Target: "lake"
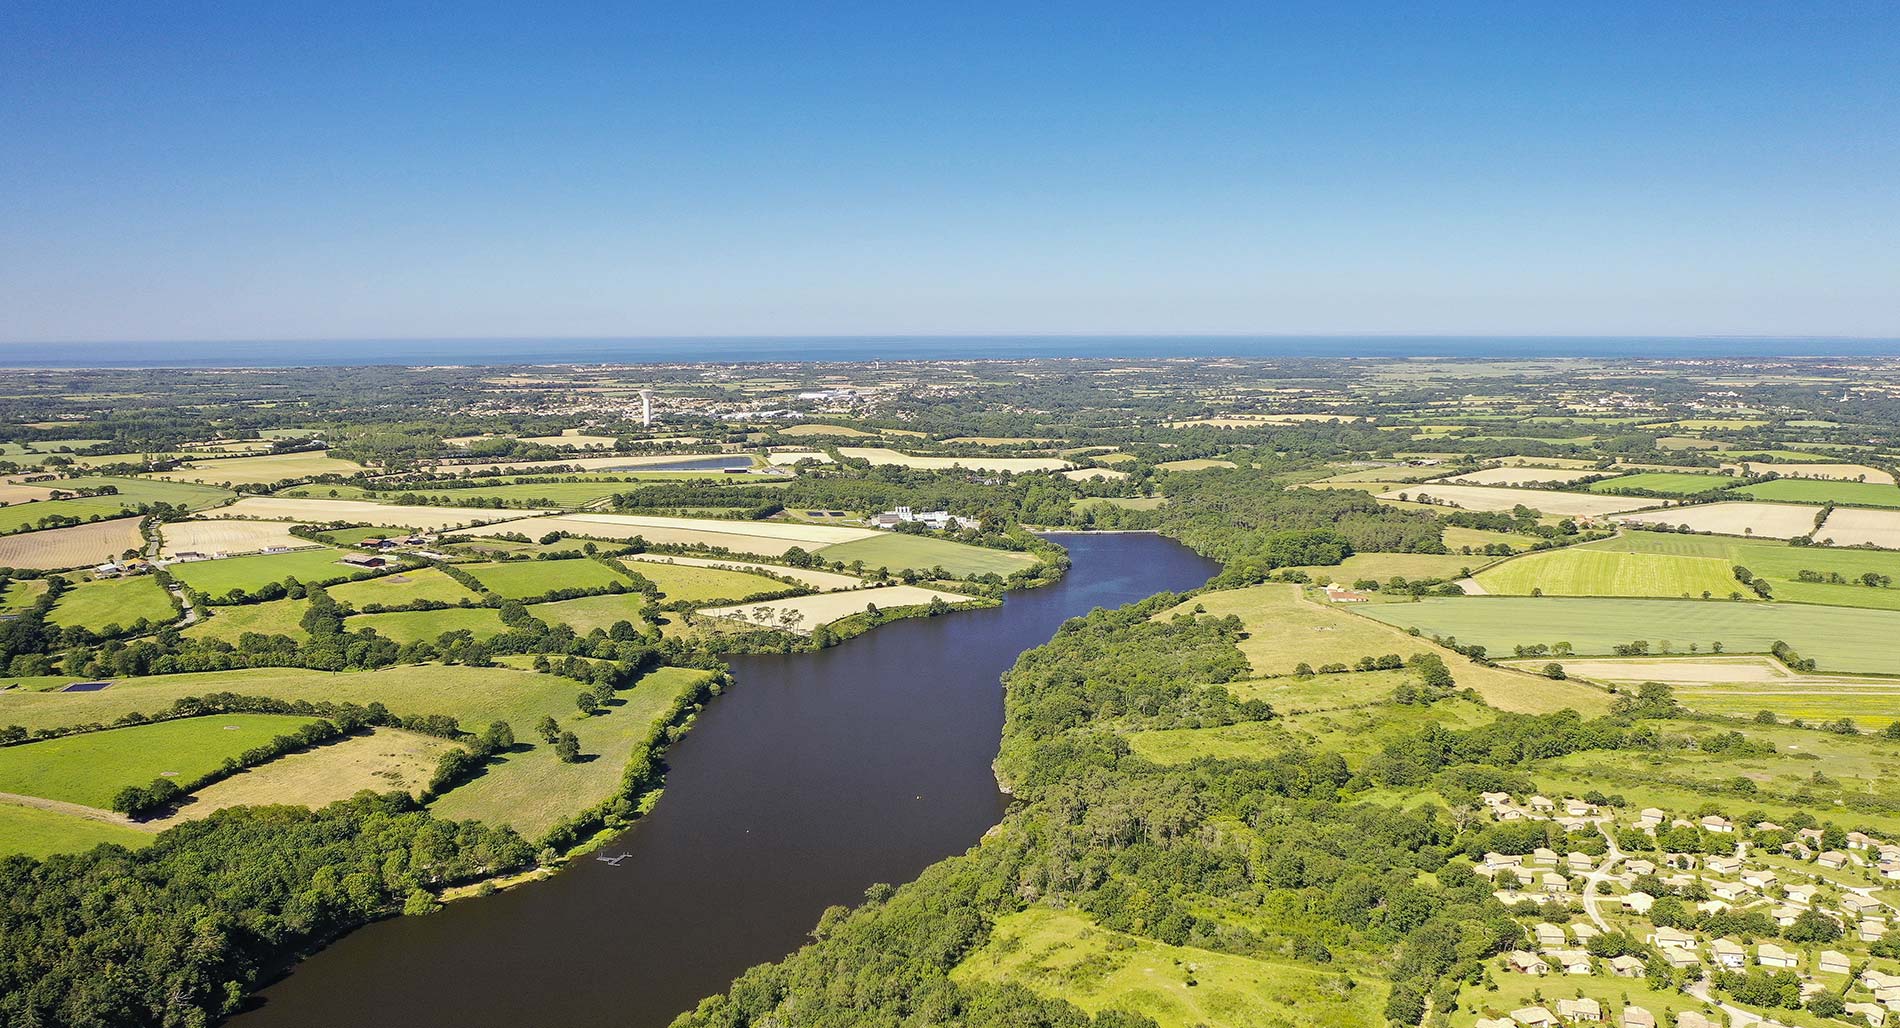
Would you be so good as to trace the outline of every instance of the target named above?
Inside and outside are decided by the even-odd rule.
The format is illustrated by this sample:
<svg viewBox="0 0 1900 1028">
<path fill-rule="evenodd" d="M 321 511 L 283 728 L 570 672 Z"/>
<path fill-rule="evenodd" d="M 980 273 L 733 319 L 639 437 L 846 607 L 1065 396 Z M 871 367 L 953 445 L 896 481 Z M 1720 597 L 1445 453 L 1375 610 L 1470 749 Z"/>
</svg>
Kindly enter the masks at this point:
<svg viewBox="0 0 1900 1028">
<path fill-rule="evenodd" d="M 930 864 L 972 846 L 1007 808 L 991 773 L 1004 716 L 1000 677 L 1020 652 L 1047 641 L 1063 621 L 1097 607 L 1115 607 L 1161 591 L 1196 588 L 1219 568 L 1169 539 L 1151 534 L 1051 535 L 1071 550 L 1073 568 L 1056 586 L 1011 594 L 1002 607 L 894 623 L 821 653 L 734 658 L 735 688 L 709 705 L 690 734 L 669 752 L 666 794 L 653 813 L 620 837 L 547 881 L 452 905 L 435 915 L 389 919 L 361 929 L 307 960 L 262 994 L 261 1004 L 231 1021 L 246 1028 L 372 1027 L 519 1028 L 527 1026 L 658 1028 L 756 963 L 775 960 L 799 946 L 828 904 L 854 904 L 872 882 L 903 883 Z"/>
</svg>

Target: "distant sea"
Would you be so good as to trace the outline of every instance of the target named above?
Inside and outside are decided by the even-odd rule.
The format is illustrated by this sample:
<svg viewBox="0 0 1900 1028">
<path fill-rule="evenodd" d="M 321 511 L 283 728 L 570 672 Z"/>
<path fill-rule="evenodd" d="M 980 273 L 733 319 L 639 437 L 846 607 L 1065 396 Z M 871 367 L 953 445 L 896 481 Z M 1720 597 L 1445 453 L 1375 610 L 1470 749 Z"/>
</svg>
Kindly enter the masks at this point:
<svg viewBox="0 0 1900 1028">
<path fill-rule="evenodd" d="M 0 343 L 0 368 L 270 367 L 402 365 L 479 365 L 996 359 L 1224 357 L 1257 358 L 1315 357 L 1518 358 L 1735 358 L 1900 356 L 1900 339 L 1793 337 L 1211 336 L 994 336 L 663 337 L 580 339 L 453 339 L 143 342 Z"/>
</svg>

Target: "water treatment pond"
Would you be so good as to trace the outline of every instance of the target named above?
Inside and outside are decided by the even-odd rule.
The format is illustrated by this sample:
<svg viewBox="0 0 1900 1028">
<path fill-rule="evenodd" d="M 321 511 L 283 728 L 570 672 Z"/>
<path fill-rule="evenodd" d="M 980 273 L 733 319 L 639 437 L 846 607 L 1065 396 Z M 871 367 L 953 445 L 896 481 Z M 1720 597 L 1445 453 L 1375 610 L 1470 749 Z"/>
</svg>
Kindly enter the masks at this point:
<svg viewBox="0 0 1900 1028">
<path fill-rule="evenodd" d="M 519 1028 L 523 1025 L 658 1028 L 756 963 L 774 960 L 796 948 L 827 905 L 854 903 L 870 883 L 908 881 L 930 863 L 968 848 L 998 819 L 1006 804 L 991 774 L 1003 713 L 999 674 L 1073 615 L 1203 583 L 1218 568 L 1171 540 L 1144 534 L 1062 534 L 1074 566 L 1058 585 L 1011 595 L 1002 607 L 888 624 L 841 646 L 814 654 L 739 657 L 732 663 L 736 687 L 710 704 L 691 733 L 670 751 L 666 793 L 653 814 L 599 852 L 626 857 L 614 866 L 587 857 L 548 881 L 451 906 L 432 916 L 391 919 L 363 928 L 307 960 L 264 992 L 261 1005 L 232 1021 L 243 1028 L 382 1028 Z"/>
</svg>

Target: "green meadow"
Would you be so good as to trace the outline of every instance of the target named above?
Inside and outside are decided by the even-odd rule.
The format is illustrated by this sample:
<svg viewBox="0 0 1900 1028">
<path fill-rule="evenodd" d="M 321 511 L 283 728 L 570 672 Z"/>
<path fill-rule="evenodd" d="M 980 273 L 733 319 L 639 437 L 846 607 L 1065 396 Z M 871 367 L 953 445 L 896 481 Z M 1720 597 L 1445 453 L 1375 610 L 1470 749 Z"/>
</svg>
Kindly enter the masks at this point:
<svg viewBox="0 0 1900 1028">
<path fill-rule="evenodd" d="M 606 594 L 535 604 L 528 609 L 531 614 L 549 624 L 562 623 L 569 625 L 578 633 L 584 635 L 596 628 L 609 629 L 614 623 L 625 620 L 639 630 L 644 624 L 642 614 L 645 604 L 644 595 L 636 593 Z"/>
<path fill-rule="evenodd" d="M 173 578 L 214 600 L 240 588 L 250 592 L 272 583 L 279 583 L 293 577 L 306 584 L 328 584 L 368 575 L 369 571 L 338 563 L 344 552 L 326 547 L 298 550 L 277 554 L 261 554 L 173 564 L 166 568 Z"/>
<path fill-rule="evenodd" d="M 156 838 L 156 834 L 129 827 L 58 812 L 0 802 L 0 858 L 14 854 L 40 859 L 59 853 L 82 852 L 103 844 L 113 844 L 132 849 L 147 845 Z"/>
<path fill-rule="evenodd" d="M 1824 576 L 1832 572 L 1852 581 L 1869 572 L 1885 575 L 1900 583 L 1900 552 L 1854 548 L 1798 547 L 1775 541 L 1656 532 L 1627 532 L 1617 537 L 1581 546 L 1582 550 L 1672 555 L 1681 557 L 1717 559 L 1731 567 L 1740 565 L 1770 582 L 1772 595 L 1777 601 L 1900 610 L 1900 585 L 1883 588 L 1854 584 L 1802 582 L 1798 576 L 1804 569 Z"/>
<path fill-rule="evenodd" d="M 1612 494 L 1640 491 L 1680 496 L 1693 496 L 1732 488 L 1738 484 L 1736 477 L 1723 475 L 1669 472 L 1641 472 L 1595 482 L 1583 487 L 1589 492 Z"/>
<path fill-rule="evenodd" d="M 151 575 L 103 580 L 80 583 L 61 595 L 51 611 L 48 620 L 63 627 L 82 627 L 97 631 L 114 624 L 126 629 L 142 617 L 154 623 L 170 622 L 177 616 L 168 593 Z"/>
<path fill-rule="evenodd" d="M 497 611 L 486 607 L 464 608 L 454 607 L 439 610 L 407 611 L 353 615 L 346 620 L 346 627 L 353 632 L 372 628 L 379 634 L 398 643 L 421 641 L 434 642 L 445 633 L 467 630 L 476 640 L 490 638 L 506 630 Z"/>
<path fill-rule="evenodd" d="M 1900 508 L 1900 487 L 1880 483 L 1784 478 L 1743 487 L 1737 491 L 1757 500 L 1769 501 L 1824 504 L 1829 502 L 1850 506 Z"/>
<path fill-rule="evenodd" d="M 763 593 L 783 591 L 792 587 L 785 583 L 758 575 L 722 569 L 643 561 L 628 565 L 637 573 L 653 582 L 660 590 L 664 599 L 670 601 L 705 602 L 717 600 L 736 601 Z"/>
<path fill-rule="evenodd" d="M 818 554 L 828 561 L 859 562 L 867 569 L 886 568 L 893 571 L 904 569 L 929 570 L 940 566 L 953 576 L 962 577 L 970 575 L 991 573 L 1006 576 L 1016 571 L 1033 566 L 1035 558 L 1028 554 L 977 547 L 938 538 L 891 532 L 872 537 L 824 547 Z"/>
<path fill-rule="evenodd" d="M 460 569 L 472 575 L 490 590 L 504 597 L 524 600 L 542 596 L 561 589 L 597 589 L 607 587 L 614 583 L 629 584 L 627 579 L 605 564 L 591 559 L 579 558 L 560 560 L 525 560 L 461 565 Z"/>
<path fill-rule="evenodd" d="M 359 610 L 371 604 L 380 604 L 387 607 L 405 606 L 421 601 L 429 601 L 456 604 L 465 600 L 478 601 L 480 596 L 436 567 L 400 571 L 394 574 L 340 584 L 327 590 L 330 596 L 339 603 L 347 603 Z"/>
<path fill-rule="evenodd" d="M 0 534 L 36 524 L 51 514 L 83 520 L 114 517 L 144 505 L 166 503 L 200 510 L 232 497 L 233 493 L 219 488 L 146 479 L 107 477 L 87 477 L 41 484 L 54 489 L 95 488 L 110 484 L 118 489 L 117 494 L 10 504 L 0 508 Z"/>
<path fill-rule="evenodd" d="M 184 629 L 181 633 L 188 638 L 218 639 L 236 645 L 243 634 L 285 635 L 301 641 L 309 637 L 300 622 L 308 606 L 308 600 L 282 599 L 263 603 L 240 605 L 225 605 L 211 608 L 202 620 Z"/>
<path fill-rule="evenodd" d="M 315 720 L 307 717 L 257 714 L 240 714 L 190 718 L 88 733 L 0 748 L 0 790 L 106 809 L 117 791 L 129 785 L 146 785 L 162 775 L 186 783 L 215 770 L 228 759 Z"/>
<path fill-rule="evenodd" d="M 1724 598 L 1737 591 L 1750 598 L 1754 595 L 1735 579 L 1730 563 L 1713 558 L 1581 549 L 1575 547 L 1529 554 L 1504 561 L 1474 576 L 1488 593 L 1500 595 L 1530 595 L 1536 589 L 1549 596 L 1698 597 L 1705 593 Z"/>
</svg>

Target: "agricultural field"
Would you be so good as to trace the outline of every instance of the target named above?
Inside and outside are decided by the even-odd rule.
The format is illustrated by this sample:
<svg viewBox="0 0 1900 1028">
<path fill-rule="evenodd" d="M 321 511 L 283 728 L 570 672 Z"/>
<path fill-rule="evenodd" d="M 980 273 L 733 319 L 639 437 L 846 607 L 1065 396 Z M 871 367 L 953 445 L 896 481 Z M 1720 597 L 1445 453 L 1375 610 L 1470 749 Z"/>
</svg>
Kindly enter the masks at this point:
<svg viewBox="0 0 1900 1028">
<path fill-rule="evenodd" d="M 1113 480 L 1124 479 L 1128 477 L 1127 473 L 1119 470 L 1092 467 L 1090 468 L 1073 468 L 1059 472 L 1061 476 L 1073 481 L 1104 480 Z"/>
<path fill-rule="evenodd" d="M 1213 727 L 1134 731 L 1124 735 L 1133 753 L 1146 760 L 1163 765 L 1183 764 L 1203 759 L 1254 759 L 1295 748 L 1354 757 L 1432 726 L 1461 731 L 1493 722 L 1498 712 L 1487 705 L 1462 698 L 1441 699 L 1428 706 L 1384 701 L 1285 716 L 1269 721 L 1248 721 Z"/>
<path fill-rule="evenodd" d="M 1900 674 L 1900 651 L 1890 641 L 1900 635 L 1900 612 L 1799 604 L 1647 599 L 1488 597 L 1431 598 L 1416 603 L 1367 606 L 1362 612 L 1365 617 L 1486 647 L 1491 654 L 1509 655 L 1515 646 L 1570 642 L 1578 655 L 1612 655 L 1614 646 L 1640 640 L 1649 642 L 1652 653 L 1689 653 L 1692 645 L 1704 653 L 1719 641 L 1727 653 L 1766 653 L 1777 639 L 1786 642 L 1805 658 L 1814 659 L 1823 672 Z"/>
<path fill-rule="evenodd" d="M 887 534 L 871 528 L 805 524 L 780 520 L 758 521 L 609 514 L 576 514 L 552 517 L 542 517 L 481 528 L 462 533 L 476 537 L 518 533 L 534 538 L 554 530 L 575 536 L 620 540 L 639 538 L 655 544 L 723 547 L 734 552 L 778 557 L 794 547 L 813 552 L 826 546 Z"/>
<path fill-rule="evenodd" d="M 875 465 L 888 465 L 925 470 L 964 470 L 1003 473 L 1018 473 L 1067 469 L 1072 466 L 1070 462 L 1057 458 L 1035 457 L 998 457 L 979 454 L 954 456 L 914 455 L 887 448 L 840 446 L 837 450 L 842 457 L 863 460 Z"/>
<path fill-rule="evenodd" d="M 168 623 L 178 616 L 172 605 L 170 594 L 150 575 L 83 582 L 61 595 L 48 616 L 49 622 L 64 627 L 83 627 L 99 633 L 112 624 L 127 629 L 142 618 L 156 624 Z"/>
<path fill-rule="evenodd" d="M 833 591 L 856 588 L 864 584 L 862 579 L 848 575 L 787 566 L 712 558 L 701 558 L 662 554 L 642 553 L 625 555 L 619 558 L 633 570 L 645 575 L 644 564 L 667 564 L 689 567 L 713 568 L 739 572 L 753 571 L 790 578 L 818 591 Z"/>
<path fill-rule="evenodd" d="M 1157 509 L 1166 504 L 1166 497 L 1157 495 L 1144 497 L 1088 497 L 1076 499 L 1072 503 L 1072 509 L 1080 511 L 1092 505 L 1099 507 L 1114 507 L 1135 510 L 1152 510 Z"/>
<path fill-rule="evenodd" d="M 32 607 L 46 591 L 48 587 L 47 579 L 12 579 L 0 595 L 0 610 L 16 612 Z"/>
<path fill-rule="evenodd" d="M 173 777 L 184 784 L 217 769 L 225 760 L 316 720 L 308 717 L 267 714 L 236 714 L 190 718 L 86 733 L 0 748 L 0 791 L 105 809 L 119 790 L 130 785 L 145 786 L 158 777 Z"/>
<path fill-rule="evenodd" d="M 561 589 L 604 589 L 616 583 L 631 586 L 627 579 L 605 564 L 590 558 L 556 560 L 528 560 L 459 565 L 460 570 L 472 575 L 492 592 L 507 598 L 525 600 L 543 596 Z"/>
<path fill-rule="evenodd" d="M 1746 472 L 1763 473 L 1772 472 L 1784 479 L 1825 479 L 1889 485 L 1895 484 L 1894 476 L 1888 472 L 1865 464 L 1849 463 L 1802 463 L 1782 462 L 1770 463 L 1745 461 L 1735 465 L 1728 465 Z"/>
<path fill-rule="evenodd" d="M 361 464 L 328 456 L 323 450 L 293 453 L 186 461 L 174 470 L 152 473 L 152 477 L 173 481 L 228 485 L 269 484 L 291 479 L 302 479 L 328 474 L 348 476 L 366 470 Z"/>
<path fill-rule="evenodd" d="M 799 634 L 809 634 L 814 628 L 866 610 L 870 604 L 882 610 L 925 605 L 939 598 L 953 605 L 971 602 L 973 598 L 964 595 L 912 586 L 899 585 L 794 597 L 755 604 L 706 608 L 697 612 L 703 616 L 744 622 L 765 627 L 786 628 Z M 789 613 L 796 619 L 788 622 L 783 618 Z"/>
<path fill-rule="evenodd" d="M 854 541 L 826 546 L 815 552 L 822 558 L 868 569 L 886 568 L 895 571 L 909 568 L 924 570 L 941 567 L 949 575 L 960 577 L 983 574 L 1008 575 L 1034 565 L 1037 559 L 1031 554 L 969 545 L 935 537 L 892 532 L 875 531 L 873 535 Z"/>
<path fill-rule="evenodd" d="M 436 531 L 473 525 L 483 525 L 527 516 L 532 511 L 471 508 L 408 506 L 348 500 L 307 499 L 274 497 L 245 497 L 231 505 L 205 512 L 205 517 L 284 521 L 311 524 L 346 522 L 399 526 L 418 531 Z"/>
<path fill-rule="evenodd" d="M 1305 572 L 1316 581 L 1323 578 L 1329 581 L 1349 585 L 1361 579 L 1373 579 L 1382 583 L 1399 576 L 1408 580 L 1454 579 L 1462 577 L 1464 570 L 1481 567 L 1494 558 L 1449 554 L 1359 553 L 1349 557 L 1339 565 L 1311 566 L 1285 569 Z"/>
<path fill-rule="evenodd" d="M 1754 594 L 1734 577 L 1731 564 L 1715 558 L 1612 551 L 1574 547 L 1530 554 L 1508 560 L 1476 574 L 1475 579 L 1486 593 L 1498 595 L 1531 595 L 1534 589 L 1551 596 L 1694 597 L 1708 595 L 1725 598 L 1736 592 L 1753 599 Z"/>
<path fill-rule="evenodd" d="M 646 562 L 627 565 L 633 570 L 650 580 L 660 589 L 664 602 L 687 602 L 734 601 L 758 594 L 783 592 L 792 587 L 783 582 L 753 574 L 716 568 Z"/>
<path fill-rule="evenodd" d="M 1742 487 L 1737 492 L 1759 500 L 1795 503 L 1830 503 L 1867 507 L 1900 508 L 1900 489 L 1892 485 L 1863 482 L 1784 478 Z"/>
<path fill-rule="evenodd" d="M 138 552 L 146 543 L 139 527 L 141 518 L 126 517 L 64 528 L 0 536 L 0 567 L 25 568 L 47 570 L 89 566 L 120 559 L 126 551 Z"/>
<path fill-rule="evenodd" d="M 699 469 L 730 466 L 742 468 L 752 466 L 752 459 L 743 455 L 711 453 L 676 453 L 596 457 L 564 456 L 548 460 L 525 461 L 520 460 L 461 463 L 438 463 L 431 466 L 437 474 L 482 473 L 526 473 L 537 469 L 558 468 L 577 469 L 582 472 L 637 472 L 682 465 L 703 465 Z"/>
<path fill-rule="evenodd" d="M 586 635 L 596 628 L 609 629 L 618 621 L 627 621 L 638 630 L 644 626 L 643 611 L 645 607 L 645 596 L 635 593 L 607 594 L 534 604 L 529 609 L 529 613 L 550 625 L 558 623 L 567 624 L 579 634 Z"/>
<path fill-rule="evenodd" d="M 196 639 L 219 639 L 236 645 L 243 634 L 285 635 L 301 641 L 309 636 L 300 622 L 308 606 L 308 600 L 283 599 L 256 604 L 218 606 L 211 608 L 202 620 L 181 630 L 184 637 Z"/>
<path fill-rule="evenodd" d="M 159 556 L 167 559 L 191 552 L 209 555 L 225 553 L 236 554 L 254 553 L 270 548 L 302 549 L 316 545 L 308 540 L 297 537 L 290 532 L 291 523 L 271 521 L 242 521 L 231 519 L 173 521 L 158 526 L 161 543 Z"/>
<path fill-rule="evenodd" d="M 1857 546 L 1866 545 L 1889 549 L 1900 549 L 1900 514 L 1888 511 L 1842 508 L 1836 508 L 1828 517 L 1821 529 L 1814 533 L 1817 542 L 1830 542 L 1836 546 Z"/>
<path fill-rule="evenodd" d="M 834 460 L 827 452 L 815 450 L 806 450 L 792 451 L 788 450 L 769 453 L 765 457 L 768 464 L 774 467 L 786 467 L 795 465 L 801 461 L 809 460 L 822 464 L 834 464 Z"/>
<path fill-rule="evenodd" d="M 405 606 L 422 601 L 458 604 L 464 601 L 479 601 L 480 596 L 436 567 L 401 570 L 393 574 L 344 583 L 328 589 L 329 595 L 339 603 L 347 603 L 359 611 L 374 603 L 389 607 Z"/>
<path fill-rule="evenodd" d="M 1501 532 L 1446 525 L 1442 531 L 1442 541 L 1447 548 L 1456 551 L 1469 547 L 1474 550 L 1481 550 L 1486 546 L 1504 544 L 1519 552 L 1529 549 L 1541 540 L 1537 536 L 1511 532 Z"/>
<path fill-rule="evenodd" d="M 1161 462 L 1154 466 L 1159 470 L 1173 472 L 1189 472 L 1216 468 L 1231 469 L 1237 467 L 1234 461 L 1202 458 L 1193 458 L 1180 460 Z"/>
<path fill-rule="evenodd" d="M 457 744 L 441 738 L 390 728 L 381 728 L 282 757 L 207 786 L 179 807 L 176 818 L 192 821 L 233 806 L 284 804 L 318 807 L 353 796 L 360 791 L 418 793 L 427 783 L 442 755 Z"/>
<path fill-rule="evenodd" d="M 1062 998 L 1091 1013 L 1111 1008 L 1146 1015 L 1162 1028 L 1194 1028 L 1206 1025 L 1274 1025 L 1286 1028 L 1373 1028 L 1384 1024 L 1385 990 L 1377 980 L 1355 975 L 1355 987 L 1342 987 L 1339 974 L 1315 968 L 1163 943 L 1101 928 L 1079 911 L 1035 907 L 999 918 L 984 945 L 967 954 L 950 975 L 954 981 L 1014 983 L 1042 995 Z"/>
<path fill-rule="evenodd" d="M 1900 582 L 1900 553 L 1870 549 L 1813 546 L 1798 547 L 1775 541 L 1657 532 L 1625 532 L 1618 537 L 1584 545 L 1581 549 L 1663 554 L 1718 559 L 1730 567 L 1738 565 L 1748 568 L 1755 576 L 1769 580 L 1773 597 L 1779 601 L 1900 609 L 1900 587 L 1869 587 L 1857 581 L 1869 572 Z M 1800 581 L 1800 572 L 1805 570 L 1823 578 L 1835 574 L 1848 581 L 1840 583 Z"/>
<path fill-rule="evenodd" d="M 1777 539 L 1788 539 L 1814 532 L 1817 509 L 1809 506 L 1755 502 L 1719 502 L 1662 509 L 1624 516 L 1618 519 L 1625 522 L 1673 527 L 1687 526 L 1691 532 L 1710 532 L 1720 535 L 1749 536 Z"/>
<path fill-rule="evenodd" d="M 113 518 L 146 504 L 166 503 L 194 508 L 203 508 L 230 498 L 233 494 L 223 489 L 128 478 L 91 477 L 61 480 L 40 486 L 11 486 L 10 489 L 60 489 L 95 488 L 111 484 L 120 491 L 116 494 L 58 499 L 44 499 L 33 502 L 12 502 L 0 508 L 0 534 L 28 529 L 53 516 L 87 520 Z"/>
<path fill-rule="evenodd" d="M 1656 472 L 1652 471 L 1625 475 L 1592 483 L 1584 487 L 1591 492 L 1613 494 L 1639 490 L 1676 496 L 1696 496 L 1706 493 L 1734 488 L 1739 482 L 1732 476 L 1678 472 Z"/>
<path fill-rule="evenodd" d="M 344 552 L 326 547 L 318 547 L 277 554 L 263 554 L 170 564 L 166 569 L 175 580 L 215 600 L 237 589 L 253 591 L 265 585 L 294 577 L 306 584 L 328 584 L 370 574 L 369 570 L 338 563 Z"/>
<path fill-rule="evenodd" d="M 136 827 L 95 818 L 88 818 L 57 810 L 37 808 L 0 800 L 0 858 L 15 854 L 40 859 L 59 853 L 82 852 L 106 843 L 134 849 L 147 845 L 157 837 L 154 833 Z"/>
<path fill-rule="evenodd" d="M 1617 685 L 1633 686 L 1654 680 L 1672 685 L 1678 700 L 1695 710 L 1746 717 L 1768 709 L 1784 720 L 1802 719 L 1814 723 L 1849 717 L 1865 730 L 1876 730 L 1900 718 L 1900 678 L 1868 677 L 1795 673 L 1773 658 L 1757 656 L 1713 657 L 1707 655 L 1694 657 L 1563 660 L 1564 669 L 1573 677 Z M 1542 658 L 1514 663 L 1534 669 L 1550 658 Z"/>
<path fill-rule="evenodd" d="M 1438 481 L 1450 483 L 1493 486 L 1536 485 L 1543 484 L 1560 485 L 1605 474 L 1593 468 L 1573 469 L 1522 466 L 1514 466 L 1485 469 L 1448 477 Z"/>
<path fill-rule="evenodd" d="M 370 629 L 399 644 L 421 641 L 433 643 L 443 634 L 466 630 L 477 640 L 490 638 L 506 630 L 496 610 L 484 607 L 470 608 L 457 607 L 437 610 L 392 612 L 353 615 L 345 623 L 352 632 Z"/>
<path fill-rule="evenodd" d="M 1482 512 L 1507 511 L 1523 506 L 1547 515 L 1562 517 L 1594 517 L 1618 513 L 1655 505 L 1655 500 L 1604 496 L 1596 494 L 1483 486 L 1441 485 L 1427 483 L 1379 494 L 1380 499 L 1430 502 L 1443 506 Z"/>
<path fill-rule="evenodd" d="M 821 424 L 801 424 L 782 427 L 777 430 L 780 435 L 795 437 L 832 437 L 863 438 L 877 434 L 844 426 Z"/>
</svg>

